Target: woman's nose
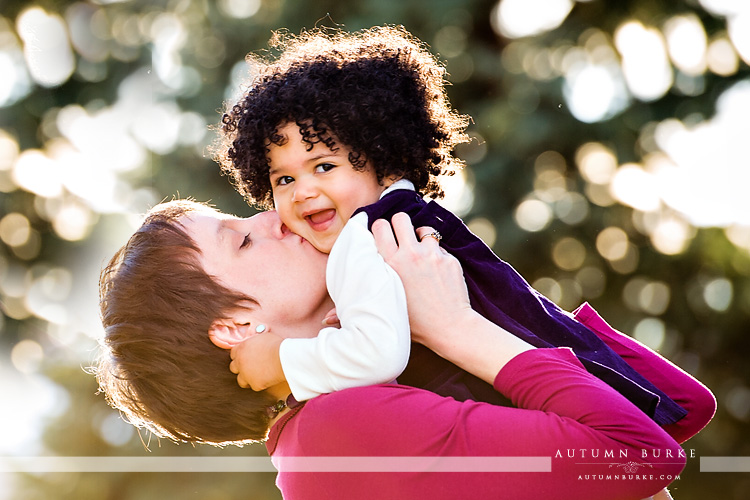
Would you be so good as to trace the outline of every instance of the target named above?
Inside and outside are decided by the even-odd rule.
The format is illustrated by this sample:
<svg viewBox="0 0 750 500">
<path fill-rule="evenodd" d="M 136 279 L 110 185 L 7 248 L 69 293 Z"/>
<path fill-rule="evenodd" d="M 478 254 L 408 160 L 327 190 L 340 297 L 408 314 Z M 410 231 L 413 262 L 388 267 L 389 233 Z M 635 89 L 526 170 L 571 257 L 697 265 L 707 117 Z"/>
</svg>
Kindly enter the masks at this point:
<svg viewBox="0 0 750 500">
<path fill-rule="evenodd" d="M 275 210 L 269 210 L 258 214 L 249 219 L 256 227 L 256 232 L 262 233 L 266 236 L 278 239 L 284 238 L 290 231 L 281 220 L 278 214 Z"/>
</svg>

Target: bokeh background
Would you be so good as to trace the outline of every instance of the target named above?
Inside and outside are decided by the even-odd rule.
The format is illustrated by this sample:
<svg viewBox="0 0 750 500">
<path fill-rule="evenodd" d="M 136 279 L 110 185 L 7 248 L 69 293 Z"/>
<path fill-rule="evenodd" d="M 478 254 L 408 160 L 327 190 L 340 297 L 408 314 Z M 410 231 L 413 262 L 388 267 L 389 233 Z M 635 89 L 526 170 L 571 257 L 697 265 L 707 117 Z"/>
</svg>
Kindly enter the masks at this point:
<svg viewBox="0 0 750 500">
<path fill-rule="evenodd" d="M 162 199 L 190 195 L 242 216 L 254 213 L 231 188 L 207 153 L 224 101 L 235 99 L 252 70 L 243 60 L 248 52 L 264 51 L 273 30 L 333 26 L 354 30 L 380 24 L 400 24 L 429 44 L 450 72 L 449 96 L 457 110 L 472 115 L 472 143 L 457 150 L 469 166 L 449 184 L 446 203 L 538 289 L 568 310 L 588 300 L 614 325 L 656 349 L 709 385 L 719 400 L 718 414 L 708 428 L 685 445 L 698 456 L 750 456 L 750 195 L 750 3 L 746 0 L 217 0 L 112 0 L 24 2 L 1 0 L 0 9 L 0 456 L 265 456 L 262 445 L 222 449 L 166 443 L 136 431 L 107 406 L 87 368 L 94 361 L 98 334 L 97 281 L 99 270 L 133 230 L 145 210 Z M 0 472 L 0 499 L 279 499 L 271 473 L 20 473 Z M 748 499 L 750 479 L 746 473 L 704 473 L 695 457 L 672 489 L 676 499 Z"/>
</svg>

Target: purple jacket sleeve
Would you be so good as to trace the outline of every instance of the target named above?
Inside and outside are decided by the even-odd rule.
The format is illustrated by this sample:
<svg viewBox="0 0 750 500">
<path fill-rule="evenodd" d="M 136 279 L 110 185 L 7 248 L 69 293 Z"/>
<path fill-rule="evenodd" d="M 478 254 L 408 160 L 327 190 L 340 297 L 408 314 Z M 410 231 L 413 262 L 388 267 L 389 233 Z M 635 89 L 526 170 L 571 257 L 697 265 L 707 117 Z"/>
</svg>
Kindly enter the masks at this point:
<svg viewBox="0 0 750 500">
<path fill-rule="evenodd" d="M 716 399 L 710 390 L 695 378 L 651 349 L 610 326 L 588 303 L 584 303 L 574 313 L 574 317 L 589 328 L 632 367 L 687 411 L 687 415 L 675 423 L 663 427 L 677 442 L 683 443 L 704 428 L 714 416 L 717 406 Z"/>
</svg>

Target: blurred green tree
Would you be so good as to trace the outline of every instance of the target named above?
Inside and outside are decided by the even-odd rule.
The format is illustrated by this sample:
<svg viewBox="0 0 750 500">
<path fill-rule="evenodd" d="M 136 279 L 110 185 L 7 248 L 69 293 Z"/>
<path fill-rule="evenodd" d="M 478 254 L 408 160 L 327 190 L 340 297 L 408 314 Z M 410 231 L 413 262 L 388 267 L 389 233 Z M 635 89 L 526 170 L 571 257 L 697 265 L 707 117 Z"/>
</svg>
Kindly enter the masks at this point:
<svg viewBox="0 0 750 500">
<path fill-rule="evenodd" d="M 298 2 L 290 0 L 4 1 L 0 21 L 0 193 L 0 282 L 3 397 L 19 410 L 1 426 L 28 438 L 6 439 L 4 455 L 125 456 L 146 454 L 141 440 L 96 393 L 95 381 L 80 368 L 90 364 L 96 334 L 96 272 L 133 227 L 133 216 L 159 200 L 177 195 L 212 201 L 221 209 L 240 214 L 252 214 L 205 153 L 225 100 L 232 100 L 249 68 L 242 61 L 247 52 L 264 51 L 273 29 L 295 31 L 320 25 L 357 29 L 382 24 L 401 24 L 432 47 L 446 63 L 452 85 L 448 91 L 455 108 L 472 116 L 474 141 L 458 150 L 468 164 L 465 188 L 449 200 L 475 230 L 536 287 L 569 310 L 587 299 L 616 327 L 657 348 L 713 389 L 719 401 L 718 415 L 706 430 L 685 445 L 698 455 L 750 456 L 750 369 L 744 360 L 750 351 L 750 221 L 736 190 L 746 184 L 750 155 L 741 132 L 747 125 L 750 48 L 743 29 L 750 14 L 742 1 L 654 0 L 539 0 L 522 3 L 505 0 L 379 0 Z M 18 474 L 8 481 L 13 499 L 279 498 L 270 473 L 119 473 Z M 673 487 L 674 497 L 684 500 L 712 497 L 743 499 L 750 486 L 743 475 L 700 473 L 696 457 Z M 222 449 L 151 442 L 150 456 L 264 456 L 262 446 Z M 31 404 L 10 389 L 16 382 L 37 398 L 48 403 Z"/>
</svg>

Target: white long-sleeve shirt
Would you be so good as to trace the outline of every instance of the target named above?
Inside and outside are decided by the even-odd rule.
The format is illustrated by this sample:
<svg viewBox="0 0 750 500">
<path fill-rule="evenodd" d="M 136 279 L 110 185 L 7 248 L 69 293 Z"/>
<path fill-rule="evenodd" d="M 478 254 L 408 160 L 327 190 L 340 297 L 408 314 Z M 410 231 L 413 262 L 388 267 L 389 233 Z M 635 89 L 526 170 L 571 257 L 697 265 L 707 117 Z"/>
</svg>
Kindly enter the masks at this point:
<svg viewBox="0 0 750 500">
<path fill-rule="evenodd" d="M 403 371 L 408 361 L 410 349 L 410 332 L 403 285 L 397 274 L 383 259 L 377 251 L 374 239 L 367 227 L 367 214 L 361 213 L 347 222 L 333 246 L 328 261 L 326 272 L 326 282 L 329 293 L 335 304 L 341 327 L 324 327 L 314 339 L 287 338 L 280 345 L 280 359 L 283 370 L 294 397 L 300 401 L 348 388 L 391 382 Z"/>
</svg>

